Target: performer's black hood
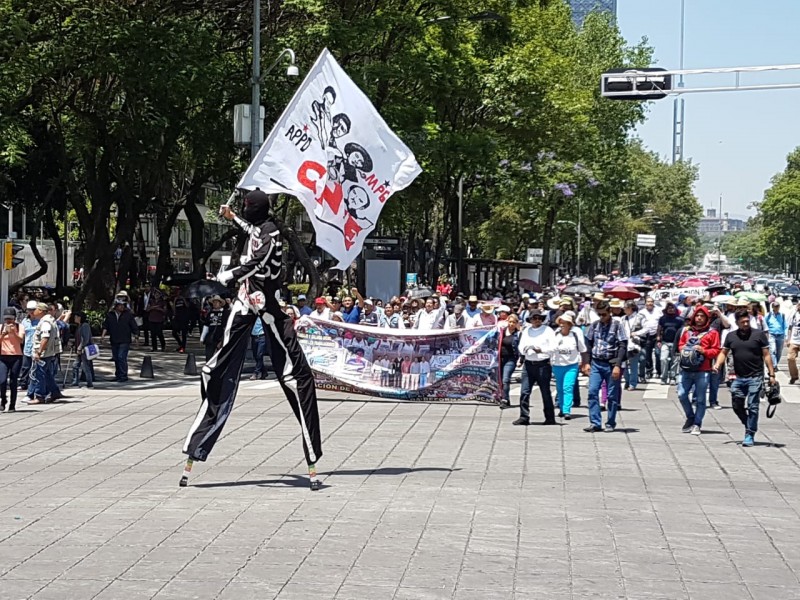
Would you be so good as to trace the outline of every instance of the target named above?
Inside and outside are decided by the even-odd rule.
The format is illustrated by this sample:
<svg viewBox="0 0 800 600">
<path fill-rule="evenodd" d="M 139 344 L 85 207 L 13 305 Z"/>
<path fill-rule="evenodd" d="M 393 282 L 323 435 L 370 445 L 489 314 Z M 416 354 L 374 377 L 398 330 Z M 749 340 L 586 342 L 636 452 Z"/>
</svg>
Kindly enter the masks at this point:
<svg viewBox="0 0 800 600">
<path fill-rule="evenodd" d="M 259 189 L 257 189 L 247 193 L 244 199 L 243 208 L 243 218 L 249 223 L 256 225 L 260 225 L 266 221 L 269 217 L 270 201 L 268 195 Z"/>
</svg>

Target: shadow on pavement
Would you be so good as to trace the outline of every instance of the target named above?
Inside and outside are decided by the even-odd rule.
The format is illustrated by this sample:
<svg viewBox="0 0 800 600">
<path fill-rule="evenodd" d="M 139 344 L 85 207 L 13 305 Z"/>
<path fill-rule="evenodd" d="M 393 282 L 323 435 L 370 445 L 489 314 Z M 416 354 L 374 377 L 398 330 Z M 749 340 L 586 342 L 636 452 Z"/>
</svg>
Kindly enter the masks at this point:
<svg viewBox="0 0 800 600">
<path fill-rule="evenodd" d="M 638 433 L 640 430 L 637 428 L 626 428 L 618 427 L 614 429 L 614 432 L 623 433 Z"/>
<path fill-rule="evenodd" d="M 779 449 L 786 447 L 786 444 L 779 443 L 765 442 L 757 441 L 754 443 L 754 447 L 771 447 Z M 727 444 L 735 444 L 741 446 L 742 443 L 741 440 L 732 440 L 724 442 Z"/>
<path fill-rule="evenodd" d="M 292 474 L 288 474 L 279 479 L 253 480 L 248 480 L 228 482 L 204 483 L 193 484 L 188 487 L 205 488 L 236 487 L 248 486 L 271 487 L 288 487 L 309 488 L 309 481 L 307 477 Z M 323 483 L 320 489 L 331 487 Z"/>
<path fill-rule="evenodd" d="M 375 469 L 359 469 L 339 470 L 322 473 L 329 476 L 334 475 L 401 475 L 418 472 L 448 472 L 461 471 L 460 467 L 455 469 L 439 467 L 420 467 L 416 468 L 400 467 L 384 467 Z"/>
</svg>

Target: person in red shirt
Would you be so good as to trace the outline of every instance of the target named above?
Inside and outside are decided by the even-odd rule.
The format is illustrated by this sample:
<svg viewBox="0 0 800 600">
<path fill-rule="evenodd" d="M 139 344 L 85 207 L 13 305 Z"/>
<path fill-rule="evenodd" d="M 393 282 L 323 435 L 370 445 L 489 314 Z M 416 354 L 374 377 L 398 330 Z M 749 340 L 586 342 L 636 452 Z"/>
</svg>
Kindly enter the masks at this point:
<svg viewBox="0 0 800 600">
<path fill-rule="evenodd" d="M 695 435 L 700 435 L 707 402 L 707 394 L 713 363 L 720 351 L 720 342 L 719 333 L 710 327 L 710 315 L 705 306 L 699 305 L 692 316 L 690 326 L 683 330 L 678 346 L 680 357 L 681 378 L 678 387 L 678 396 L 687 418 L 681 431 Z M 696 410 L 692 405 L 691 393 L 693 388 L 696 402 Z"/>
</svg>

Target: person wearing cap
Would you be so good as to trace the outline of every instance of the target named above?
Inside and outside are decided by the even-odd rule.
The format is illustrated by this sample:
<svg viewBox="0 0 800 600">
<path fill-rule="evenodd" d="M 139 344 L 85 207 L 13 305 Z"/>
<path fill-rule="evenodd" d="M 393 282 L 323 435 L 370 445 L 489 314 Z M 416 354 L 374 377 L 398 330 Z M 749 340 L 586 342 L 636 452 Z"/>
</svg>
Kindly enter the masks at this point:
<svg viewBox="0 0 800 600">
<path fill-rule="evenodd" d="M 361 316 L 360 324 L 366 326 L 377 327 L 379 323 L 379 314 L 375 308 L 374 301 L 371 299 L 364 299 L 364 309 Z"/>
<path fill-rule="evenodd" d="M 597 306 L 601 303 L 607 301 L 604 292 L 596 292 L 592 297 L 591 301 L 584 304 L 576 318 L 576 324 L 585 327 L 587 327 L 600 319 L 597 312 Z"/>
<path fill-rule="evenodd" d="M 467 328 L 491 327 L 497 324 L 497 318 L 494 313 L 495 307 L 493 304 L 485 303 L 481 305 L 481 311 L 476 316 L 469 319 L 467 324 Z M 542 312 L 537 310 L 537 314 Z"/>
<path fill-rule="evenodd" d="M 573 406 L 574 392 L 576 386 L 580 365 L 589 361 L 585 340 L 582 331 L 575 324 L 575 316 L 573 312 L 568 311 L 558 317 L 559 328 L 555 333 L 555 340 L 552 355 L 552 367 L 556 382 L 559 417 L 570 420 Z"/>
<path fill-rule="evenodd" d="M 203 319 L 201 336 L 200 341 L 204 344 L 205 350 L 205 361 L 208 362 L 213 355 L 222 345 L 225 328 L 229 315 L 229 311 L 223 298 L 219 295 L 215 295 L 210 298 L 211 308 Z"/>
<path fill-rule="evenodd" d="M 202 403 L 186 437 L 183 453 L 188 456 L 179 485 L 187 486 L 194 460 L 206 461 L 233 410 L 254 321 L 260 318 L 269 341 L 271 361 L 281 387 L 300 426 L 304 457 L 307 464 L 311 491 L 321 490 L 321 481 L 317 478 L 316 463 L 322 456 L 322 442 L 314 376 L 297 337 L 292 317 L 284 312 L 278 301 L 283 281 L 283 242 L 280 229 L 271 216 L 271 198 L 258 188 L 244 196 L 242 217 L 235 214 L 227 204 L 220 209 L 220 216 L 235 223 L 246 237 L 245 251 L 238 264 L 220 272 L 216 279 L 223 284 L 234 284 L 239 287 L 225 327 L 222 346 L 203 367 L 200 391 Z"/>
<path fill-rule="evenodd" d="M 799 376 L 797 362 L 798 353 L 800 353 L 800 301 L 798 301 L 788 321 L 787 330 L 787 338 L 786 345 L 788 349 L 787 360 L 790 376 L 789 384 L 793 385 L 798 382 Z"/>
<path fill-rule="evenodd" d="M 310 315 L 313 311 L 313 309 L 307 305 L 307 297 L 304 293 L 297 296 L 297 301 L 296 305 L 298 309 L 301 316 L 306 316 Z"/>
<path fill-rule="evenodd" d="M 31 300 L 26 303 L 26 314 L 20 324 L 20 328 L 24 335 L 23 355 L 18 383 L 19 389 L 28 389 L 30 382 L 30 376 L 33 363 L 33 339 L 36 327 L 39 321 L 38 317 L 33 317 L 37 307 L 37 301 Z"/>
<path fill-rule="evenodd" d="M 608 392 L 608 405 L 605 432 L 613 432 L 616 427 L 616 417 L 621 396 L 620 381 L 623 371 L 623 366 L 627 357 L 628 341 L 625 329 L 621 322 L 612 318 L 609 303 L 601 300 L 595 307 L 599 320 L 591 324 L 587 329 L 585 337 L 590 358 L 590 363 L 584 363 L 581 368 L 584 374 L 589 377 L 588 401 L 590 425 L 583 430 L 587 432 L 602 432 L 602 416 L 599 399 L 601 387 L 605 381 Z"/>
<path fill-rule="evenodd" d="M 625 302 L 617 298 L 613 298 L 609 301 L 609 305 L 612 313 L 612 317 L 619 320 L 623 319 L 625 316 L 624 310 L 625 306 Z"/>
<path fill-rule="evenodd" d="M 496 308 L 496 312 L 498 324 L 504 324 L 507 320 L 511 312 L 511 308 L 506 304 L 502 304 Z"/>
<path fill-rule="evenodd" d="M 42 404 L 46 402 L 52 402 L 60 396 L 60 391 L 55 380 L 55 373 L 58 356 L 61 352 L 61 338 L 54 318 L 50 313 L 50 307 L 44 303 L 38 303 L 33 315 L 40 320 L 36 327 L 33 343 L 33 357 L 34 367 L 32 375 L 32 389 L 28 392 L 29 404 Z"/>
<path fill-rule="evenodd" d="M 7 307 L 3 313 L 3 323 L 0 332 L 0 412 L 6 411 L 12 413 L 16 411 L 18 377 L 22 361 L 24 336 L 16 322 L 18 312 L 12 307 Z M 8 388 L 10 384 L 10 402 L 8 402 Z"/>
<path fill-rule="evenodd" d="M 420 330 L 430 330 L 443 329 L 446 312 L 448 298 L 444 296 L 439 297 L 438 299 L 432 296 L 426 299 L 424 307 L 418 311 L 415 319 L 413 328 Z"/>
<path fill-rule="evenodd" d="M 110 338 L 112 359 L 115 365 L 115 381 L 121 383 L 128 381 L 128 355 L 133 337 L 138 336 L 138 328 L 132 311 L 128 309 L 127 305 L 122 299 L 115 299 L 113 309 L 107 315 L 103 325 L 101 340 L 104 340 L 107 333 Z"/>
<path fill-rule="evenodd" d="M 328 306 L 328 301 L 323 297 L 319 297 L 315 299 L 314 305 L 314 309 L 309 316 L 313 318 L 319 319 L 330 320 L 331 316 L 331 310 Z"/>
<path fill-rule="evenodd" d="M 787 323 L 785 316 L 780 310 L 781 306 L 778 300 L 771 302 L 771 310 L 765 319 L 769 338 L 769 344 L 772 361 L 776 371 L 778 370 L 778 365 L 781 358 L 786 337 Z"/>
<path fill-rule="evenodd" d="M 85 352 L 86 347 L 93 343 L 91 327 L 84 312 L 81 311 L 73 313 L 72 317 L 76 326 L 74 339 L 73 341 L 76 353 L 72 376 L 72 386 L 80 388 L 80 377 L 82 371 L 88 388 L 93 388 L 94 374 L 93 361 L 88 358 Z"/>
<path fill-rule="evenodd" d="M 470 295 L 467 300 L 467 304 L 465 310 L 468 318 L 473 318 L 479 315 L 481 309 L 478 305 L 479 301 L 477 295 Z"/>
<path fill-rule="evenodd" d="M 470 318 L 467 316 L 464 304 L 457 302 L 453 307 L 453 313 L 446 318 L 445 321 L 444 329 L 447 330 L 463 329 L 467 327 Z"/>
<path fill-rule="evenodd" d="M 519 346 L 519 353 L 524 359 L 524 367 L 520 398 L 520 416 L 512 424 L 524 426 L 530 424 L 530 400 L 533 384 L 538 386 L 542 397 L 545 425 L 556 425 L 555 413 L 550 386 L 552 377 L 551 354 L 555 347 L 555 334 L 552 329 L 544 325 L 545 314 L 537 309 L 530 312 L 530 327 L 525 328 L 520 335 Z"/>
</svg>

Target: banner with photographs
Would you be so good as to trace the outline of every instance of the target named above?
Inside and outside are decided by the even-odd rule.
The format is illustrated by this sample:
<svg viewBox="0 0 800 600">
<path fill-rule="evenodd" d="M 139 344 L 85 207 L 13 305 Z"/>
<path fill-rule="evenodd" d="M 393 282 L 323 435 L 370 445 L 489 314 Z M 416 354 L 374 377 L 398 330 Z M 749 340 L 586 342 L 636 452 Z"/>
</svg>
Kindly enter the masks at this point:
<svg viewBox="0 0 800 600">
<path fill-rule="evenodd" d="M 501 395 L 498 377 L 499 330 L 495 327 L 442 331 L 401 330 L 352 325 L 303 317 L 297 324 L 297 335 L 314 374 L 318 389 L 362 394 L 386 398 L 414 400 L 499 402 Z"/>
</svg>

